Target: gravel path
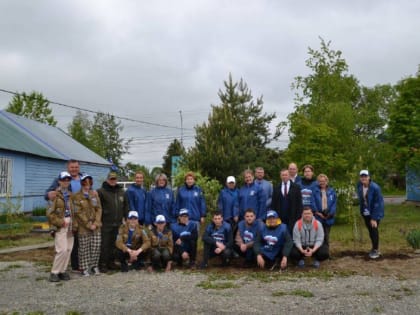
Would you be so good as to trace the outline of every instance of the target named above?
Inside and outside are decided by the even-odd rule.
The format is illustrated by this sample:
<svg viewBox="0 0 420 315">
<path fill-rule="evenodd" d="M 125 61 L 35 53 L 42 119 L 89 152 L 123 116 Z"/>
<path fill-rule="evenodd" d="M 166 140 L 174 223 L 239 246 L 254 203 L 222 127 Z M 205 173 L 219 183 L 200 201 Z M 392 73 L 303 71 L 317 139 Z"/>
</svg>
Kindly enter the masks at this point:
<svg viewBox="0 0 420 315">
<path fill-rule="evenodd" d="M 56 283 L 48 283 L 49 266 L 37 265 L 27 262 L 0 262 L 0 281 L 1 285 L 0 304 L 0 314 L 39 312 L 46 314 L 65 314 L 69 312 L 77 312 L 81 314 L 222 314 L 226 313 L 241 314 L 400 314 L 418 314 L 420 307 L 420 280 L 418 275 L 412 279 L 400 279 L 392 277 L 346 276 L 325 277 L 325 271 L 320 271 L 320 278 L 302 277 L 302 273 L 255 272 L 251 271 L 232 275 L 213 272 L 187 272 L 180 271 L 150 274 L 144 271 L 133 271 L 85 278 L 72 274 L 72 281 Z"/>
</svg>

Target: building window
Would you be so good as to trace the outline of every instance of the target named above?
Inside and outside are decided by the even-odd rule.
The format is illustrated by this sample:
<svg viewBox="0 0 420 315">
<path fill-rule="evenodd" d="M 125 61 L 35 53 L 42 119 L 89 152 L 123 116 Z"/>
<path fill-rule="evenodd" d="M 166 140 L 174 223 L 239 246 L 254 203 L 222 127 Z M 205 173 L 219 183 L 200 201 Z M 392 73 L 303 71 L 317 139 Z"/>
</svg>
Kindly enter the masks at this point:
<svg viewBox="0 0 420 315">
<path fill-rule="evenodd" d="M 0 197 L 3 197 L 11 194 L 11 189 L 12 181 L 11 183 L 12 167 L 12 159 L 7 158 L 3 157 L 0 157 Z"/>
</svg>

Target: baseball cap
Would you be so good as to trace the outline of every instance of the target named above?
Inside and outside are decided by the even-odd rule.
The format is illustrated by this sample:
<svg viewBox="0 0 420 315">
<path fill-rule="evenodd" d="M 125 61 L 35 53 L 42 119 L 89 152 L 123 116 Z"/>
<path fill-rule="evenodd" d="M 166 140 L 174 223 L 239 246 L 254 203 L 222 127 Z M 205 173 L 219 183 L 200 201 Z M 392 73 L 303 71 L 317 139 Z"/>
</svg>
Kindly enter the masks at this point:
<svg viewBox="0 0 420 315">
<path fill-rule="evenodd" d="M 369 176 L 369 171 L 367 170 L 361 170 L 359 175 L 362 176 Z"/>
<path fill-rule="evenodd" d="M 155 223 L 166 223 L 166 220 L 164 216 L 162 215 L 157 215 L 155 221 Z"/>
<path fill-rule="evenodd" d="M 267 213 L 266 217 L 267 219 L 272 217 L 277 218 L 278 218 L 278 216 L 277 212 L 273 210 L 269 210 Z"/>
<path fill-rule="evenodd" d="M 184 208 L 182 210 L 181 208 L 178 215 L 180 216 L 184 216 L 183 215 L 189 216 L 189 212 L 188 209 Z"/>
<path fill-rule="evenodd" d="M 236 183 L 235 177 L 233 176 L 228 176 L 226 180 L 226 183 L 232 183 L 230 182 Z"/>
<path fill-rule="evenodd" d="M 70 179 L 72 179 L 72 176 L 67 171 L 64 171 L 60 172 L 60 173 L 58 177 L 59 180 Z"/>
<path fill-rule="evenodd" d="M 137 211 L 129 211 L 128 215 L 128 219 L 137 218 L 138 220 L 138 215 Z"/>
<path fill-rule="evenodd" d="M 88 175 L 90 174 L 84 173 L 80 178 L 81 181 L 83 181 L 89 178 L 92 180 L 93 180 L 92 176 Z"/>
<path fill-rule="evenodd" d="M 109 179 L 117 179 L 117 177 L 118 177 L 116 172 L 109 172 L 108 176 L 106 177 Z"/>
</svg>

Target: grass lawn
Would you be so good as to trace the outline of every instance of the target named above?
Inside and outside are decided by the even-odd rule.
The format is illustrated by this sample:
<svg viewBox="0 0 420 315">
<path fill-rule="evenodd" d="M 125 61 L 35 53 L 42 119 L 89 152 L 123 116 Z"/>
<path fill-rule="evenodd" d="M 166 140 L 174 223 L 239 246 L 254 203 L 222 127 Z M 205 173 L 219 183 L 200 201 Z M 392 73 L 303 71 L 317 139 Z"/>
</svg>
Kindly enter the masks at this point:
<svg viewBox="0 0 420 315">
<path fill-rule="evenodd" d="M 19 219 L 13 227 L 9 229 L 4 229 L 0 230 L 0 249 L 22 246 L 44 243 L 54 239 L 47 233 L 30 233 L 34 223 L 26 220 Z"/>
<path fill-rule="evenodd" d="M 416 229 L 420 229 L 420 207 L 410 204 L 402 205 L 386 205 L 385 210 L 385 217 L 381 220 L 379 228 L 380 242 L 380 249 L 382 253 L 396 253 L 412 251 L 405 238 L 407 233 L 411 230 Z M 356 220 L 356 231 L 350 222 L 347 223 L 342 221 L 343 214 L 339 214 L 339 218 L 338 223 L 331 228 L 330 236 L 331 248 L 332 253 L 337 253 L 345 251 L 369 251 L 371 246 L 368 232 L 360 215 L 358 206 L 353 208 Z"/>
</svg>

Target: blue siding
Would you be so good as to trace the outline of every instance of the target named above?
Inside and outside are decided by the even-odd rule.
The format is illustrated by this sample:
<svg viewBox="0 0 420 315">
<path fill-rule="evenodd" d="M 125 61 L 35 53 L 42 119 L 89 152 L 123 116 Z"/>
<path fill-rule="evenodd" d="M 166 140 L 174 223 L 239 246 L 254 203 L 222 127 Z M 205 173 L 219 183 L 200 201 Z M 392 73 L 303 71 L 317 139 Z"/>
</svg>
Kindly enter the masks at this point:
<svg viewBox="0 0 420 315">
<path fill-rule="evenodd" d="M 61 171 L 66 170 L 66 161 L 39 157 L 22 153 L 17 153 L 0 149 L 0 156 L 12 159 L 12 194 L 10 197 L 15 204 L 20 200 L 21 206 L 21 211 L 28 212 L 38 207 L 44 207 L 47 205 L 44 199 L 44 193 Z M 99 188 L 110 170 L 108 166 L 104 165 L 98 165 L 85 163 L 81 163 L 81 171 L 89 174 L 93 177 L 95 189 Z M 0 198 L 0 202 L 4 202 L 6 198 Z"/>
<path fill-rule="evenodd" d="M 420 202 L 420 171 L 415 172 L 414 170 L 410 170 L 407 172 L 406 181 L 406 186 L 407 200 L 410 201 L 415 201 Z"/>
</svg>

